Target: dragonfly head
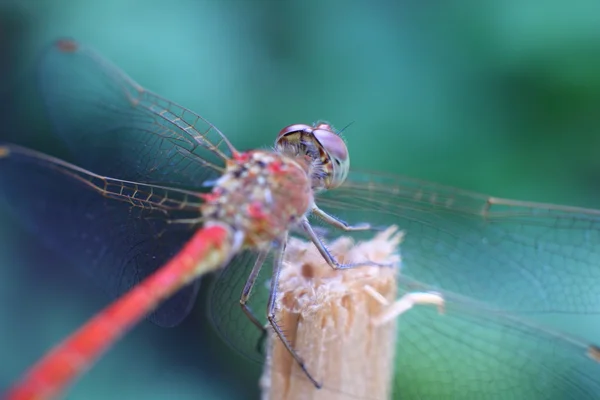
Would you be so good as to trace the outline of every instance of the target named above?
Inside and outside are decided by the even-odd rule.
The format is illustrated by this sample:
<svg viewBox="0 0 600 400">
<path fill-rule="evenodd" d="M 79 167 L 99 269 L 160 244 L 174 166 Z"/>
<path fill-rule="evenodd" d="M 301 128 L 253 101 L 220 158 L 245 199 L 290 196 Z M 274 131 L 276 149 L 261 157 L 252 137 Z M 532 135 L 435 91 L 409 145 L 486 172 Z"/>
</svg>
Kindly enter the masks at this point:
<svg viewBox="0 0 600 400">
<path fill-rule="evenodd" d="M 296 124 L 285 127 L 278 134 L 275 145 L 277 151 L 292 157 L 308 157 L 311 164 L 311 175 L 313 190 L 330 189 L 340 186 L 345 180 L 349 171 L 350 162 L 348 150 L 345 142 L 332 126 L 325 122 L 317 122 L 311 126 L 304 124 Z"/>
</svg>

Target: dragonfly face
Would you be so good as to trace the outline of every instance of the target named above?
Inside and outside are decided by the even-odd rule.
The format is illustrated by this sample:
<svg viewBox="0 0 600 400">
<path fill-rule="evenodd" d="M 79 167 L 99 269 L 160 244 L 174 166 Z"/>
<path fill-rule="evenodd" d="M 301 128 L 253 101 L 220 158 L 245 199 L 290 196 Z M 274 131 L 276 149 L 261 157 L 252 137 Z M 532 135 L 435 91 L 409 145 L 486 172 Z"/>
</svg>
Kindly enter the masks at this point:
<svg viewBox="0 0 600 400">
<path fill-rule="evenodd" d="M 320 122 L 313 125 L 299 124 L 290 125 L 282 129 L 278 135 L 276 142 L 276 150 L 293 157 L 307 156 L 313 165 L 312 171 L 313 190 L 317 191 L 336 188 L 343 184 L 349 172 L 350 162 L 347 146 L 341 136 L 335 132 L 334 128 L 327 123 Z"/>
</svg>

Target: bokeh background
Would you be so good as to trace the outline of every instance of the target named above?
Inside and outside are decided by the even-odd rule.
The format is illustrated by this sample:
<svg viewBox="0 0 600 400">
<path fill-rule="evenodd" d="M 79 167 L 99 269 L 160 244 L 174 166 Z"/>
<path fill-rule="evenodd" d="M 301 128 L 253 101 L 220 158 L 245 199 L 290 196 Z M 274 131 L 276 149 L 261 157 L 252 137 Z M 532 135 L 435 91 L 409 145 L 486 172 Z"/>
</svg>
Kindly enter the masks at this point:
<svg viewBox="0 0 600 400">
<path fill-rule="evenodd" d="M 0 9 L 0 138 L 60 155 L 65 148 L 50 131 L 38 100 L 33 76 L 39 51 L 56 37 L 71 36 L 94 47 L 145 86 L 197 112 L 214 122 L 241 149 L 269 145 L 280 128 L 291 123 L 328 119 L 338 127 L 353 123 L 346 131 L 353 167 L 399 173 L 505 197 L 598 207 L 600 191 L 600 6 L 597 1 L 564 1 L 524 2 L 520 0 L 444 2 L 393 1 L 159 0 L 1 0 Z M 68 399 L 169 399 L 256 398 L 259 371 L 223 345 L 205 317 L 204 292 L 195 311 L 180 327 L 164 330 L 145 321 L 115 347 L 69 392 Z M 107 298 L 62 258 L 43 248 L 0 203 L 0 392 L 46 350 L 105 304 Z M 588 326 L 582 334 L 593 336 L 594 326 Z"/>
</svg>

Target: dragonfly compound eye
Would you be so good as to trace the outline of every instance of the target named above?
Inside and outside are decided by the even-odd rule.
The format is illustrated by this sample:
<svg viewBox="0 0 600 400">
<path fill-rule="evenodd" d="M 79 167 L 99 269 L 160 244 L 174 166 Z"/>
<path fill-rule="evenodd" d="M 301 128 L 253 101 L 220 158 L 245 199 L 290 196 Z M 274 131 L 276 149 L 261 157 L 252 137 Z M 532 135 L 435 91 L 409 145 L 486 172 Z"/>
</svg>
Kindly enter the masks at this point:
<svg viewBox="0 0 600 400">
<path fill-rule="evenodd" d="M 328 123 L 320 122 L 312 126 L 304 124 L 293 124 L 282 129 L 279 133 L 276 142 L 276 147 L 278 151 L 293 157 L 306 156 L 311 160 L 313 169 L 311 174 L 313 183 L 313 189 L 317 190 L 334 188 L 340 186 L 346 179 L 349 169 L 349 157 L 348 150 L 344 141 Z"/>
<path fill-rule="evenodd" d="M 295 124 L 284 127 L 278 134 L 276 142 L 278 142 L 282 139 L 291 134 L 296 133 L 309 132 L 313 130 L 313 127 L 310 126 L 305 124 Z"/>
<path fill-rule="evenodd" d="M 312 133 L 314 137 L 320 144 L 324 152 L 323 167 L 326 174 L 330 175 L 326 181 L 326 187 L 329 189 L 340 186 L 345 180 L 349 172 L 350 162 L 348 150 L 345 142 L 342 137 L 333 130 L 333 128 L 326 124 L 320 124 L 314 129 Z"/>
</svg>

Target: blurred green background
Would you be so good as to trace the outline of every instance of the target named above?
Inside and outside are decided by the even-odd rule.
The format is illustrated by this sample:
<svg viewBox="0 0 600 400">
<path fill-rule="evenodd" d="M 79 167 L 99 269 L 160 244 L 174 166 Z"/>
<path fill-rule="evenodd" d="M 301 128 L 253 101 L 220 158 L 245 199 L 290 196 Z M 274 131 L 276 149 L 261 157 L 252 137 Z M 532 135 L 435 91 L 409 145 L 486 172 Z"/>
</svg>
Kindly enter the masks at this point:
<svg viewBox="0 0 600 400">
<path fill-rule="evenodd" d="M 203 115 L 220 128 L 241 149 L 270 145 L 279 129 L 285 125 L 326 119 L 340 128 L 354 122 L 345 132 L 352 157 L 352 167 L 399 173 L 505 197 L 597 207 L 600 190 L 600 4 L 596 1 L 562 1 L 524 2 L 518 0 L 467 2 L 380 1 L 376 2 L 244 0 L 79 0 L 0 1 L 0 138 L 56 154 L 65 149 L 50 132 L 36 96 L 34 74 L 37 53 L 56 37 L 71 36 L 97 49 L 143 85 Z M 256 398 L 258 371 L 224 346 L 208 324 L 202 303 L 181 327 L 166 330 L 144 322 L 114 348 L 69 392 L 68 399 Z M 58 256 L 42 248 L 8 212 L 0 211 L 0 392 L 46 350 L 105 304 L 106 300 L 95 286 Z"/>
</svg>

